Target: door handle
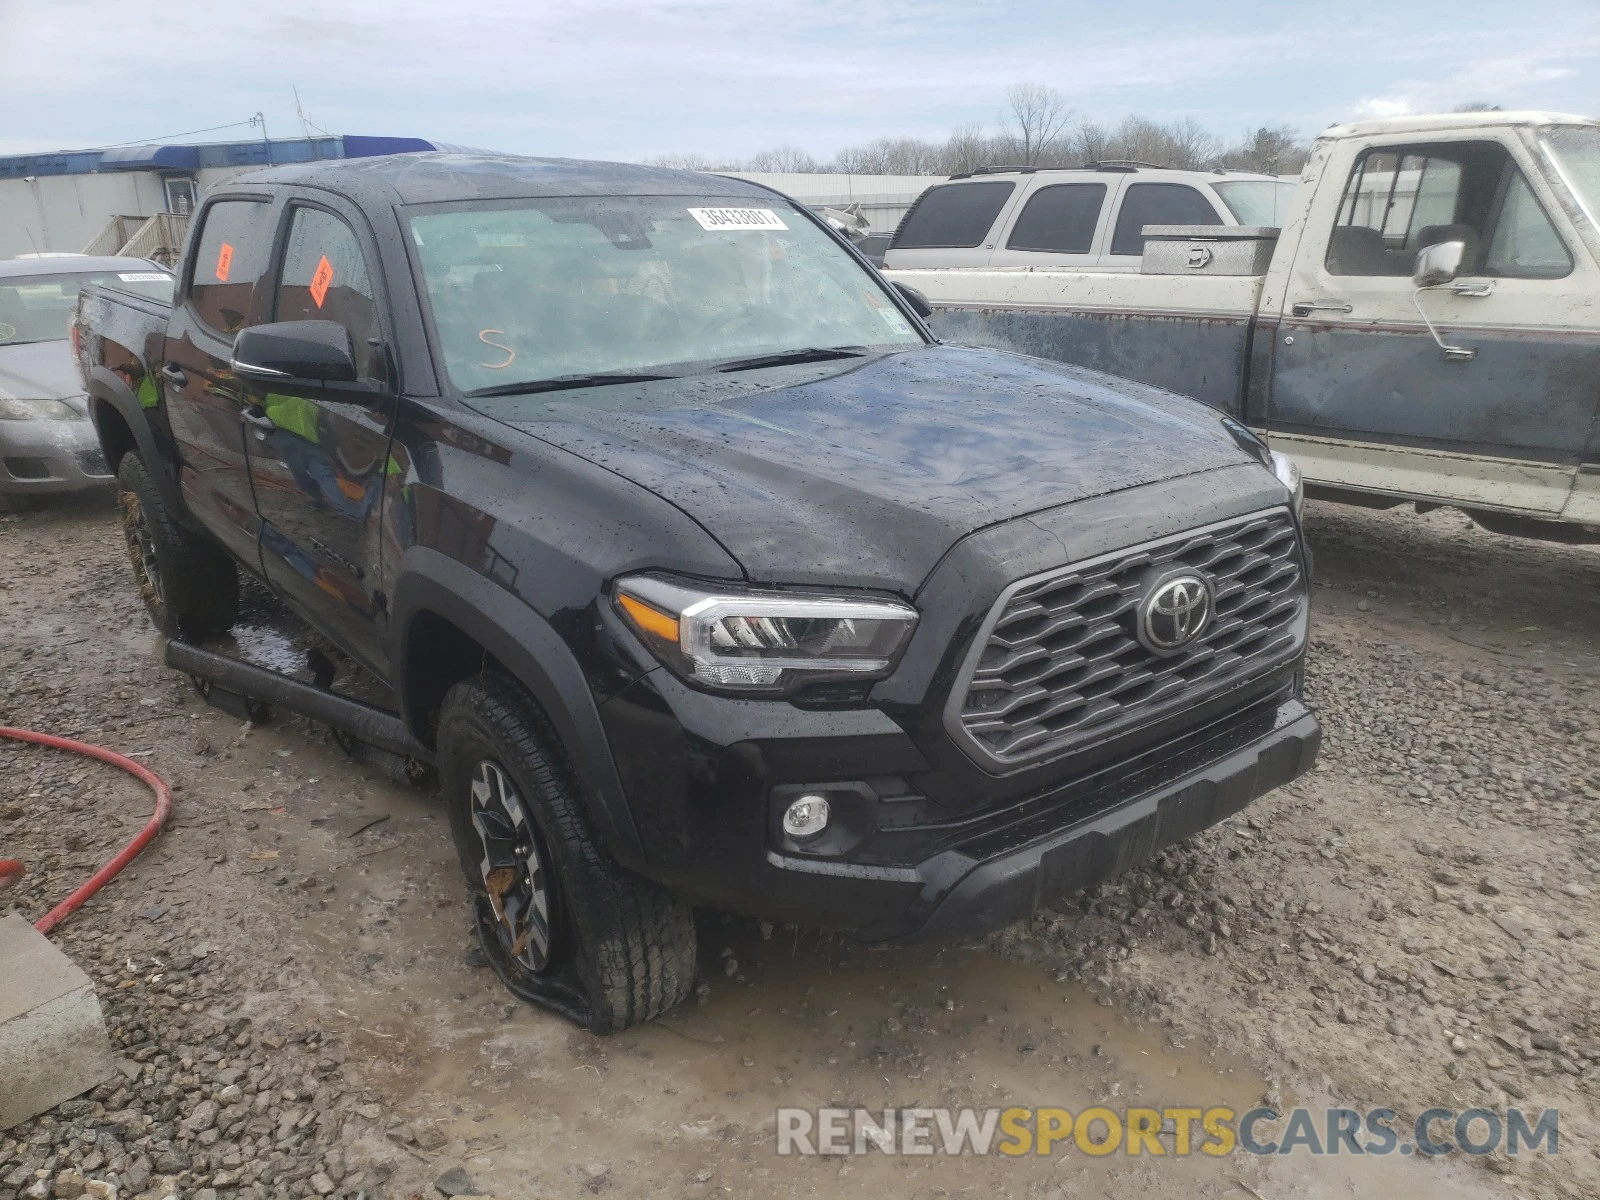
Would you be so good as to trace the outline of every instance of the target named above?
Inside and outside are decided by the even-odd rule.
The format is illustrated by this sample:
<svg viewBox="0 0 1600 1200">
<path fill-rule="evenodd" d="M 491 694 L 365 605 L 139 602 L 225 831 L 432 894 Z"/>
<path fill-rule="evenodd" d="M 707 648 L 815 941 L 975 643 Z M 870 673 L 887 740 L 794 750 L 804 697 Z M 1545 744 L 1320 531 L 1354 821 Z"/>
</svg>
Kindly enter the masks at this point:
<svg viewBox="0 0 1600 1200">
<path fill-rule="evenodd" d="M 1352 304 L 1336 301 L 1309 301 L 1293 303 L 1291 307 L 1292 316 L 1305 317 L 1316 311 L 1327 311 L 1347 314 L 1353 311 Z"/>
<path fill-rule="evenodd" d="M 241 420 L 255 430 L 258 439 L 264 440 L 277 429 L 276 424 L 266 412 L 258 406 L 252 406 L 241 410 Z"/>
<path fill-rule="evenodd" d="M 180 368 L 170 363 L 165 363 L 160 369 L 162 376 L 176 386 L 183 387 L 187 382 L 186 373 Z"/>
</svg>

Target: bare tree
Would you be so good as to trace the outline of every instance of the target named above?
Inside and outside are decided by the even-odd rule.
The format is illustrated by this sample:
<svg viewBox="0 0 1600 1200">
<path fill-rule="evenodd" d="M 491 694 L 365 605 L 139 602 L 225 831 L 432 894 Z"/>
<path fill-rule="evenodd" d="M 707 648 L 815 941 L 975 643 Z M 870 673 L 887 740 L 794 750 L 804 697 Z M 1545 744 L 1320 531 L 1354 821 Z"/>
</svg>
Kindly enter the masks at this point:
<svg viewBox="0 0 1600 1200">
<path fill-rule="evenodd" d="M 1057 89 L 1036 82 L 1011 85 L 1006 91 L 1007 108 L 1001 112 L 1001 122 L 1016 139 L 1023 165 L 1036 165 L 1043 150 L 1054 146 L 1072 114 L 1063 97 Z"/>
<path fill-rule="evenodd" d="M 650 161 L 658 165 L 704 170 L 748 169 L 757 171 L 924 175 L 967 173 L 983 165 L 1016 164 L 1047 167 L 1077 166 L 1092 162 L 1124 159 L 1186 169 L 1243 168 L 1271 175 L 1298 172 L 1309 152 L 1297 129 L 1286 125 L 1264 126 L 1245 132 L 1239 141 L 1226 145 L 1191 117 L 1163 123 L 1135 115 L 1124 118 L 1113 128 L 1085 118 L 1068 127 L 1071 113 L 1056 90 L 1039 84 L 1021 84 L 1007 90 L 1010 111 L 1002 115 L 1002 130 L 988 134 L 978 123 L 956 128 L 943 143 L 915 137 L 885 137 L 839 150 L 831 162 L 821 163 L 806 151 L 790 145 L 764 151 L 742 164 L 693 154 L 663 155 Z"/>
<path fill-rule="evenodd" d="M 1502 106 L 1482 101 L 1474 101 L 1455 106 L 1452 111 L 1458 113 L 1502 111 Z"/>
<path fill-rule="evenodd" d="M 1222 152 L 1218 165 L 1244 169 L 1267 174 L 1288 174 L 1296 172 L 1304 165 L 1308 150 L 1301 140 L 1298 131 L 1287 125 L 1261 126 L 1245 133 L 1238 144 Z"/>
<path fill-rule="evenodd" d="M 1162 128 L 1168 144 L 1168 154 L 1173 166 L 1191 170 L 1206 167 L 1214 161 L 1221 149 L 1221 141 L 1205 130 L 1190 116 Z"/>
<path fill-rule="evenodd" d="M 1079 165 L 1105 160 L 1111 158 L 1111 136 L 1103 126 L 1087 119 L 1081 120 L 1066 140 L 1071 153 Z"/>
<path fill-rule="evenodd" d="M 717 160 L 697 153 L 687 152 L 685 153 L 670 153 L 654 156 L 646 160 L 647 165 L 676 169 L 696 171 L 715 171 L 729 169 L 737 165 L 725 161 Z"/>
<path fill-rule="evenodd" d="M 981 124 L 972 124 L 954 129 L 943 148 L 939 169 L 946 174 L 968 173 L 987 163 L 990 154 L 989 141 L 985 136 Z"/>
<path fill-rule="evenodd" d="M 805 150 L 788 144 L 773 149 L 761 151 L 748 160 L 745 169 L 755 172 L 798 173 L 811 173 L 820 170 L 816 160 Z"/>
</svg>

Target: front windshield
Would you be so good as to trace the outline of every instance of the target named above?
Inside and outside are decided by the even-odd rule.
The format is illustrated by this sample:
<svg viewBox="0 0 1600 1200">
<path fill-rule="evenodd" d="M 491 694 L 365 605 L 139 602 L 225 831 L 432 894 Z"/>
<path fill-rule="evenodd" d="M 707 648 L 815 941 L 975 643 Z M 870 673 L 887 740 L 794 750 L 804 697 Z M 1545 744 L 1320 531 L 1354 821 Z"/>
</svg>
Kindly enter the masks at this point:
<svg viewBox="0 0 1600 1200">
<path fill-rule="evenodd" d="M 1558 173 L 1585 212 L 1592 226 L 1600 232 L 1600 126 L 1559 126 L 1549 129 L 1543 136 L 1543 143 L 1549 157 L 1553 159 Z"/>
<path fill-rule="evenodd" d="M 1287 215 L 1290 198 L 1297 187 L 1297 182 L 1256 180 L 1250 181 L 1221 182 L 1213 185 L 1238 222 L 1244 226 L 1281 227 Z"/>
<path fill-rule="evenodd" d="M 169 273 L 153 268 L 147 271 L 56 273 L 22 276 L 0 277 L 0 345 L 65 339 L 68 335 L 68 326 L 80 289 L 87 284 L 106 284 L 163 300 L 171 300 L 174 281 Z"/>
<path fill-rule="evenodd" d="M 550 197 L 429 212 L 409 218 L 437 339 L 451 383 L 464 392 L 572 376 L 619 373 L 673 374 L 748 357 L 834 347 L 901 349 L 923 344 L 920 336 L 887 295 L 882 284 L 803 214 L 775 197 L 735 208 L 728 197 Z"/>
</svg>

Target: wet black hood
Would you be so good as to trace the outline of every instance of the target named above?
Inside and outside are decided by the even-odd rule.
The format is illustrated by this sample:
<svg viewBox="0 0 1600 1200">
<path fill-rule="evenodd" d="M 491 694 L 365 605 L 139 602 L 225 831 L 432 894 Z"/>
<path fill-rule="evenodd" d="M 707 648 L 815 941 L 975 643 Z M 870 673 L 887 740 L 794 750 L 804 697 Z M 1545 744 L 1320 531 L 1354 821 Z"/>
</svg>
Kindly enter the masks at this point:
<svg viewBox="0 0 1600 1200">
<path fill-rule="evenodd" d="M 1211 409 L 1167 392 L 1083 369 L 994 351 L 937 346 L 867 359 L 474 402 L 483 412 L 616 472 L 676 504 L 721 542 L 756 582 L 883 587 L 910 595 L 957 539 L 980 529 L 1074 501 L 1250 461 Z"/>
</svg>

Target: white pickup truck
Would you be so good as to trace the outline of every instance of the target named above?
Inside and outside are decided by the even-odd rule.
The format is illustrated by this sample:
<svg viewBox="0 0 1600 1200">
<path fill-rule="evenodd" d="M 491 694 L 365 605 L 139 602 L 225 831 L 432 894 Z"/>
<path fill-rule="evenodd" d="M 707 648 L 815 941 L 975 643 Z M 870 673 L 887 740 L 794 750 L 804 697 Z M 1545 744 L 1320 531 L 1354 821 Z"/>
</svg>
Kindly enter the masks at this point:
<svg viewBox="0 0 1600 1200">
<path fill-rule="evenodd" d="M 991 172 L 934 186 L 907 216 L 885 258 L 885 276 L 926 296 L 936 333 L 951 341 L 999 347 L 1102 370 L 1195 396 L 1234 415 L 1298 461 L 1312 495 L 1382 507 L 1406 501 L 1462 507 L 1487 528 L 1565 541 L 1600 541 L 1600 120 L 1548 113 L 1483 112 L 1376 120 L 1331 128 L 1319 137 L 1278 228 L 1213 221 L 1145 225 L 1142 257 L 1109 253 L 1142 186 L 1178 187 L 1169 172 L 1128 165 L 1114 189 L 1074 171 Z M 933 205 L 959 245 L 943 256 L 919 230 L 918 209 Z M 999 205 L 952 204 L 942 191 L 1010 183 Z M 991 218 L 977 238 L 956 228 L 947 214 L 967 208 Z"/>
</svg>

